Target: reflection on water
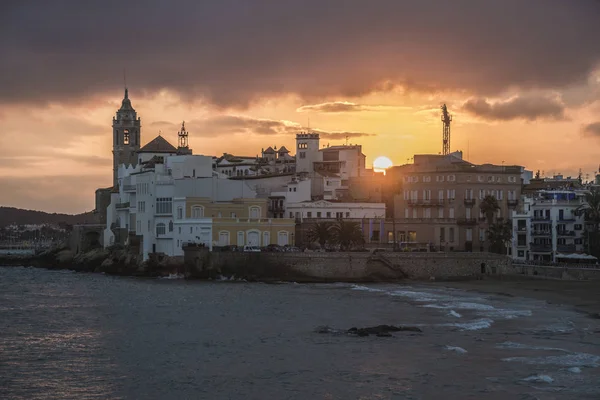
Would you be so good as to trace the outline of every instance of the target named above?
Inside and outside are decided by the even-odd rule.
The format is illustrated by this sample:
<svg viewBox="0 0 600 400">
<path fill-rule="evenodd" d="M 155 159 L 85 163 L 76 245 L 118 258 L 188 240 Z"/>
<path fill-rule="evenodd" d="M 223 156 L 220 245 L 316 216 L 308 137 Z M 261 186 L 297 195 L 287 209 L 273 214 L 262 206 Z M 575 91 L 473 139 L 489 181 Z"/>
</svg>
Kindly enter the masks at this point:
<svg viewBox="0 0 600 400">
<path fill-rule="evenodd" d="M 600 340 L 595 333 L 600 323 L 565 309 L 534 300 L 484 295 L 428 287 L 393 285 L 274 285 L 239 283 L 216 283 L 122 278 L 22 268 L 0 268 L 0 399 L 10 399 L 428 399 L 482 399 L 541 398 L 564 399 L 600 398 L 598 381 Z M 386 338 L 314 333 L 316 326 L 330 326 L 334 331 L 381 324 L 419 325 L 423 334 L 400 332 Z"/>
</svg>

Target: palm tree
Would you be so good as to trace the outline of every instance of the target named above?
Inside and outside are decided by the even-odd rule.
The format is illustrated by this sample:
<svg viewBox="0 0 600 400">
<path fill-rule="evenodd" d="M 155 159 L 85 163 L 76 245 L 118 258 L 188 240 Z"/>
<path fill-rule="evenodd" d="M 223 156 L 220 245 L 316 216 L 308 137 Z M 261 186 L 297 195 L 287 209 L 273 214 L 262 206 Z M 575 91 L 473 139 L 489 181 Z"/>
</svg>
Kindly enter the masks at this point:
<svg viewBox="0 0 600 400">
<path fill-rule="evenodd" d="M 350 221 L 345 221 L 340 219 L 332 225 L 331 230 L 333 242 L 339 245 L 342 251 L 348 251 L 352 246 L 361 245 L 365 242 L 362 230 L 358 223 Z"/>
<path fill-rule="evenodd" d="M 499 210 L 500 208 L 497 201 L 495 197 L 487 194 L 480 204 L 480 208 L 481 212 L 485 215 L 489 227 L 492 225 L 495 212 Z"/>
<path fill-rule="evenodd" d="M 512 224 L 510 220 L 500 222 L 496 223 L 489 226 L 487 232 L 488 239 L 490 243 L 490 251 L 495 253 L 502 254 L 506 254 L 506 247 L 508 243 L 512 240 Z"/>
<path fill-rule="evenodd" d="M 306 234 L 306 238 L 310 244 L 311 243 L 318 242 L 321 248 L 324 249 L 326 244 L 332 240 L 332 230 L 331 232 L 332 224 L 329 222 L 317 222 L 310 227 Z"/>
</svg>

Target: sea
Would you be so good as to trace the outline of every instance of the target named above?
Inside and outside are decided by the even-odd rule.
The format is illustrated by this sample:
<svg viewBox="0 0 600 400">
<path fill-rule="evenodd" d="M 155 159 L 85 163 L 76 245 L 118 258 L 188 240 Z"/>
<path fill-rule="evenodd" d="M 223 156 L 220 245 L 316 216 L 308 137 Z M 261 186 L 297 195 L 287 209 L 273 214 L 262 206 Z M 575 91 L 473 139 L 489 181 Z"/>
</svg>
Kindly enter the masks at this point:
<svg viewBox="0 0 600 400">
<path fill-rule="evenodd" d="M 572 308 L 526 298 L 463 291 L 430 284 L 269 284 L 232 281 L 189 281 L 172 275 L 170 279 L 130 278 L 19 267 L 0 267 L 0 399 L 421 399 L 600 399 L 600 321 L 576 312 Z M 389 337 L 346 335 L 347 328 L 382 325 L 418 326 L 423 332 L 395 332 Z"/>
</svg>

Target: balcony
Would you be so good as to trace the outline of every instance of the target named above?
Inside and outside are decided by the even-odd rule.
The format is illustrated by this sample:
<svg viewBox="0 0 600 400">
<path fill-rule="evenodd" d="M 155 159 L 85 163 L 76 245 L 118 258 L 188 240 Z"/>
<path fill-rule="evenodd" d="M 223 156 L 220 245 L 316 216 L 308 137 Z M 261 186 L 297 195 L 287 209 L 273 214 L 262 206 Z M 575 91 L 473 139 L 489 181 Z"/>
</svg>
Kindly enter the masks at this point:
<svg viewBox="0 0 600 400">
<path fill-rule="evenodd" d="M 268 207 L 268 211 L 273 212 L 284 212 L 285 210 L 283 206 L 277 205 L 269 205 Z"/>
<path fill-rule="evenodd" d="M 477 223 L 477 219 L 473 218 L 460 218 L 456 220 L 457 225 L 476 225 Z"/>
<path fill-rule="evenodd" d="M 557 234 L 560 237 L 564 237 L 566 236 L 570 237 L 575 236 L 575 231 L 568 231 L 564 230 L 566 231 L 558 231 Z"/>
<path fill-rule="evenodd" d="M 552 252 L 552 246 L 549 244 L 531 244 L 531 250 L 532 252 L 541 253 L 548 253 Z"/>
<path fill-rule="evenodd" d="M 537 215 L 539 216 L 534 216 L 532 217 L 532 221 L 540 221 L 544 222 L 544 221 L 548 222 L 550 221 L 550 217 L 548 216 L 541 216 Z"/>
<path fill-rule="evenodd" d="M 574 216 L 570 217 L 568 217 L 562 216 L 564 217 L 559 217 L 559 222 L 564 222 L 568 223 L 571 222 L 576 222 L 576 218 Z"/>
<path fill-rule="evenodd" d="M 123 185 L 123 188 L 124 192 L 135 192 L 136 190 L 136 185 Z"/>
<path fill-rule="evenodd" d="M 557 252 L 564 253 L 574 253 L 576 250 L 576 246 L 573 244 L 558 244 L 557 247 Z"/>
<path fill-rule="evenodd" d="M 532 236 L 543 236 L 550 237 L 552 236 L 552 232 L 550 231 L 543 231 L 535 230 L 533 231 L 532 232 Z"/>
<path fill-rule="evenodd" d="M 115 207 L 117 208 L 115 209 L 126 209 L 130 207 L 130 202 L 126 202 L 122 203 L 117 203 Z"/>
<path fill-rule="evenodd" d="M 441 199 L 434 200 L 418 199 L 410 199 L 412 200 L 408 200 L 408 205 L 412 206 L 433 207 L 442 206 L 445 204 L 445 200 Z"/>
<path fill-rule="evenodd" d="M 473 207 L 475 205 L 476 201 L 475 199 L 466 199 L 465 197 L 464 201 L 464 205 L 467 207 Z"/>
<path fill-rule="evenodd" d="M 519 203 L 519 200 L 507 200 L 507 206 L 511 208 L 517 207 Z"/>
</svg>

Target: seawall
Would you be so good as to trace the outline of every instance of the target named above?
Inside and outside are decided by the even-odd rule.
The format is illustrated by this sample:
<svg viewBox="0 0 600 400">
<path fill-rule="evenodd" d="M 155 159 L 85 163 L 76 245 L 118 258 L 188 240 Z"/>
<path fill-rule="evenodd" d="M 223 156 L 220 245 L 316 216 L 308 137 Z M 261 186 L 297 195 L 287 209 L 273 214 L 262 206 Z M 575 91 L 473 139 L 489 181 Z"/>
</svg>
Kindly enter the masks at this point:
<svg viewBox="0 0 600 400">
<path fill-rule="evenodd" d="M 564 266 L 546 266 L 514 263 L 506 268 L 506 275 L 510 275 L 514 277 L 525 277 L 531 279 L 567 280 L 589 280 L 600 281 L 600 268 L 589 268 L 573 266 L 566 267 Z"/>
<path fill-rule="evenodd" d="M 361 282 L 407 280 L 440 280 L 477 279 L 486 275 L 499 275 L 510 269 L 511 260 L 505 256 L 483 253 L 414 253 L 384 252 L 375 254 L 354 252 L 324 253 L 313 252 L 295 253 L 275 253 L 209 252 L 193 249 L 186 249 L 186 270 L 192 275 L 214 271 L 226 276 L 233 275 L 242 278 L 253 279 L 257 276 L 303 281 L 336 281 Z"/>
</svg>

